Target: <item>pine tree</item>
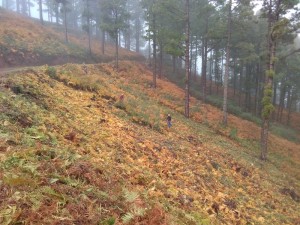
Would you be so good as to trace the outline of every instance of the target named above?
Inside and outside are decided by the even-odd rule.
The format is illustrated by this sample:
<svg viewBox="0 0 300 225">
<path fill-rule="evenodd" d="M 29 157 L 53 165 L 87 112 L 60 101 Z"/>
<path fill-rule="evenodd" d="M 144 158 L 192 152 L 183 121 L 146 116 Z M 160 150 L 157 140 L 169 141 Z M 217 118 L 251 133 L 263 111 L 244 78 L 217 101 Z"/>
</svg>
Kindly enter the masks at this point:
<svg viewBox="0 0 300 225">
<path fill-rule="evenodd" d="M 120 31 L 124 30 L 128 28 L 128 24 L 126 22 L 130 16 L 126 10 L 126 1 L 122 0 L 101 0 L 102 10 L 102 21 L 101 28 L 107 32 L 114 40 L 115 38 L 116 58 L 116 68 L 118 68 L 119 55 L 118 50 L 119 52 L 119 43 Z"/>
</svg>

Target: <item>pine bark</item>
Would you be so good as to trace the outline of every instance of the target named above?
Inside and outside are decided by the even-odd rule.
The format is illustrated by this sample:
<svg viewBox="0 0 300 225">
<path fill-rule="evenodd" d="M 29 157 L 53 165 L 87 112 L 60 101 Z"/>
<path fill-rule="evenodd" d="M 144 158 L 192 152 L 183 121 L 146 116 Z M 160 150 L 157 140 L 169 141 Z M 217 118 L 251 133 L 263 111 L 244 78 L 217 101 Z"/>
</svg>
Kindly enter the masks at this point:
<svg viewBox="0 0 300 225">
<path fill-rule="evenodd" d="M 43 15 L 42 0 L 39 0 L 39 11 L 40 21 L 43 26 L 44 24 Z"/>
<path fill-rule="evenodd" d="M 189 9 L 189 0 L 186 0 L 185 4 L 186 10 L 185 15 L 186 13 L 186 22 L 185 26 L 186 31 L 185 36 L 185 76 L 185 115 L 188 119 L 190 116 L 189 104 L 190 98 L 190 75 L 190 63 L 189 59 L 190 55 L 189 53 L 190 43 L 190 33 L 189 14 L 190 14 Z"/>
<path fill-rule="evenodd" d="M 101 31 L 102 33 L 101 48 L 103 56 L 105 53 L 105 41 L 106 37 L 105 32 L 104 30 Z"/>
<path fill-rule="evenodd" d="M 153 74 L 153 88 L 156 88 L 157 84 L 156 85 L 157 81 L 156 83 L 157 75 L 157 45 L 156 28 L 156 18 L 154 14 L 153 17 L 153 59 L 154 63 Z"/>
<path fill-rule="evenodd" d="M 65 39 L 66 43 L 70 42 L 68 40 L 68 36 L 67 23 L 66 8 L 66 4 L 65 6 L 66 2 L 63 6 L 64 8 L 64 19 L 65 33 Z"/>
<path fill-rule="evenodd" d="M 281 3 L 281 0 L 276 1 L 276 8 L 274 11 L 273 6 L 273 0 L 269 0 L 268 23 L 268 34 L 267 38 L 268 50 L 268 62 L 267 67 L 268 71 L 265 77 L 265 85 L 264 98 L 269 97 L 267 92 L 266 89 L 269 89 L 268 88 L 272 90 L 273 86 L 273 77 L 275 73 L 274 70 L 274 64 L 276 49 L 276 40 L 272 35 L 272 27 L 279 19 L 279 14 L 280 12 L 279 7 Z M 265 161 L 267 160 L 268 142 L 268 140 L 269 126 L 272 112 L 271 111 L 267 109 L 271 107 L 272 99 L 271 99 L 268 104 L 264 105 L 263 108 L 263 119 L 261 133 L 261 159 Z"/>
<path fill-rule="evenodd" d="M 231 33 L 231 16 L 232 12 L 231 10 L 232 0 L 229 1 L 228 18 L 228 28 L 227 32 L 228 38 L 227 36 L 226 54 L 226 61 L 224 79 L 224 86 L 223 105 L 223 121 L 222 121 L 225 126 L 227 126 L 227 108 L 228 102 L 227 104 L 228 96 L 228 87 L 229 71 L 230 55 L 230 51 Z"/>
<path fill-rule="evenodd" d="M 136 52 L 139 53 L 140 51 L 140 40 L 141 26 L 141 22 L 139 16 L 135 21 L 135 38 L 136 44 L 135 42 L 136 48 Z"/>
</svg>

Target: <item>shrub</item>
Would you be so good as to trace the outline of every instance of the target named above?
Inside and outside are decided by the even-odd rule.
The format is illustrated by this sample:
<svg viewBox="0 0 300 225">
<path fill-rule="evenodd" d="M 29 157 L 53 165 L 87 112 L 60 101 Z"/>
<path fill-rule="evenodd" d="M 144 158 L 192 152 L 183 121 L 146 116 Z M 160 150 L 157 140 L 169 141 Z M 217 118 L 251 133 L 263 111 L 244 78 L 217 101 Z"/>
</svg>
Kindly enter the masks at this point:
<svg viewBox="0 0 300 225">
<path fill-rule="evenodd" d="M 229 137 L 233 139 L 237 139 L 237 128 L 232 128 L 230 132 Z"/>
<path fill-rule="evenodd" d="M 46 74 L 51 77 L 51 78 L 56 79 L 58 78 L 56 68 L 51 66 L 48 66 L 46 70 Z"/>
</svg>

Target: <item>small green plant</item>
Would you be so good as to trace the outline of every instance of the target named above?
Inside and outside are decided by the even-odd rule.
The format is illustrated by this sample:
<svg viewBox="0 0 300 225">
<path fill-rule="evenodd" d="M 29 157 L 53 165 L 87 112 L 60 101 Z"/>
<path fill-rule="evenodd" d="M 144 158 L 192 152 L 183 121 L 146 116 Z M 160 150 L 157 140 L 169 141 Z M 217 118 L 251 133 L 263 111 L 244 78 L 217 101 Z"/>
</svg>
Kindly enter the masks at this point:
<svg viewBox="0 0 300 225">
<path fill-rule="evenodd" d="M 236 140 L 238 138 L 237 135 L 237 128 L 232 128 L 230 132 L 229 137 Z"/>
<path fill-rule="evenodd" d="M 113 217 L 111 217 L 99 223 L 99 225 L 114 225 L 116 221 L 117 220 Z"/>
<path fill-rule="evenodd" d="M 126 107 L 123 101 L 119 101 L 115 103 L 115 107 L 122 110 L 126 110 Z"/>
<path fill-rule="evenodd" d="M 131 221 L 137 217 L 141 217 L 145 215 L 146 209 L 140 207 L 133 203 L 140 197 L 138 193 L 133 191 L 129 191 L 126 189 L 124 189 L 124 197 L 125 201 L 129 204 L 129 208 L 128 212 L 124 214 L 121 218 L 123 222 L 124 223 L 126 224 L 131 222 Z"/>
<path fill-rule="evenodd" d="M 55 79 L 57 79 L 57 72 L 55 67 L 49 66 L 48 66 L 46 70 L 46 74 L 52 78 Z"/>
</svg>

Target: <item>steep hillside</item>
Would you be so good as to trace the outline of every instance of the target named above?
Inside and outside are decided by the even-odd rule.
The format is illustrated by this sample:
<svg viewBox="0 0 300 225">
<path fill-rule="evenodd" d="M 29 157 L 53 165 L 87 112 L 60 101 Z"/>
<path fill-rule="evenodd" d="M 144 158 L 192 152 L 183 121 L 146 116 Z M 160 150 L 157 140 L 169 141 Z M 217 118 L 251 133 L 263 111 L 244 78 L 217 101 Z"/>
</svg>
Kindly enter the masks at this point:
<svg viewBox="0 0 300 225">
<path fill-rule="evenodd" d="M 63 29 L 58 29 L 54 26 L 49 24 L 42 26 L 39 21 L 22 16 L 12 12 L 9 12 L 0 7 L 0 68 L 7 67 L 37 65 L 44 65 L 42 64 L 55 65 L 70 62 L 76 62 L 80 63 L 87 62 L 105 62 L 114 59 L 115 50 L 114 46 L 106 44 L 105 49 L 105 53 L 103 56 L 99 40 L 92 40 L 92 49 L 93 57 L 89 56 L 87 51 L 88 41 L 87 36 L 82 34 L 73 35 L 72 33 L 69 33 L 69 43 L 65 43 L 65 35 Z M 141 56 L 123 49 L 120 49 L 120 58 L 131 59 L 138 60 Z"/>
<path fill-rule="evenodd" d="M 158 90 L 151 89 L 151 72 L 142 65 L 122 61 L 119 72 L 114 71 L 113 66 L 109 64 L 88 65 L 87 75 L 80 65 L 72 64 L 56 67 L 45 66 L 35 69 L 30 69 L 1 78 L 0 109 L 1 113 L 0 136 L 0 223 L 51 224 L 189 224 L 300 224 L 299 205 L 300 182 L 299 146 L 275 136 L 270 137 L 269 161 L 265 163 L 258 160 L 259 150 L 258 142 L 259 128 L 251 123 L 229 115 L 230 128 L 223 128 L 218 122 L 222 114 L 215 108 L 192 99 L 192 119 L 188 120 L 182 115 L 183 109 L 184 92 L 175 85 L 163 80 L 158 81 Z M 167 129 L 165 120 L 167 113 L 171 113 L 174 121 L 172 129 Z M 124 99 L 119 99 L 123 93 Z"/>
</svg>

